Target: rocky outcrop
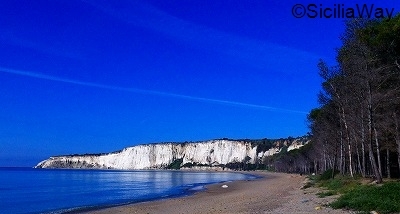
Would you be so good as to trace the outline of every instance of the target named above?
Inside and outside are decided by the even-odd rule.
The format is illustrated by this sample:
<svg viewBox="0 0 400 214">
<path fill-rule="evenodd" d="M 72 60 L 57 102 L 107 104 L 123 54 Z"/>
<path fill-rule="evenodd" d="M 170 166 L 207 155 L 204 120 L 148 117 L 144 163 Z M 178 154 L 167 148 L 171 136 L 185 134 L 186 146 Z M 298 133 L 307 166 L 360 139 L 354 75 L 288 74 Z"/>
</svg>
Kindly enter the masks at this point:
<svg viewBox="0 0 400 214">
<path fill-rule="evenodd" d="M 111 153 L 103 154 L 72 155 L 60 156 L 54 156 L 37 164 L 35 168 L 84 168 L 107 169 L 123 169 L 127 170 L 134 169 L 157 169 L 178 168 L 182 167 L 189 168 L 193 166 L 202 166 L 217 167 L 234 166 L 239 163 L 248 164 L 255 164 L 260 163 L 264 157 L 280 152 L 285 146 L 288 151 L 291 148 L 295 149 L 300 147 L 308 142 L 301 138 L 300 139 L 284 140 L 278 141 L 274 144 L 271 140 L 268 141 L 270 146 L 267 145 L 261 146 L 261 142 L 248 140 L 231 140 L 225 139 L 191 143 L 164 143 L 141 145 L 126 148 L 120 151 Z"/>
</svg>

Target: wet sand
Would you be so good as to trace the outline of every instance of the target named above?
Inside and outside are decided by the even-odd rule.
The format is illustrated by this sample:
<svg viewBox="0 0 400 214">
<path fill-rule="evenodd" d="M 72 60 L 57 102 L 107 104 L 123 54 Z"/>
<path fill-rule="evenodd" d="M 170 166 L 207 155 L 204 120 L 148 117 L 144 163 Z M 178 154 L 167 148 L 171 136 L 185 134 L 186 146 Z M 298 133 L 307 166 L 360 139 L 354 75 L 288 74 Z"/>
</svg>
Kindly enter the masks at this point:
<svg viewBox="0 0 400 214">
<path fill-rule="evenodd" d="M 135 213 L 169 213 L 174 214 L 199 213 L 197 214 L 220 213 L 228 214 L 235 213 L 350 213 L 349 211 L 339 210 L 334 210 L 323 205 L 333 200 L 333 198 L 318 198 L 315 194 L 320 190 L 316 188 L 301 189 L 306 178 L 307 177 L 294 174 L 275 173 L 267 172 L 251 172 L 251 174 L 260 175 L 264 177 L 260 179 L 247 181 L 239 181 L 208 185 L 206 190 L 194 194 L 190 196 L 126 205 L 92 211 L 89 213 L 98 214 L 111 214 L 118 213 L 122 214 Z M 227 188 L 222 188 L 222 185 L 227 185 Z"/>
</svg>

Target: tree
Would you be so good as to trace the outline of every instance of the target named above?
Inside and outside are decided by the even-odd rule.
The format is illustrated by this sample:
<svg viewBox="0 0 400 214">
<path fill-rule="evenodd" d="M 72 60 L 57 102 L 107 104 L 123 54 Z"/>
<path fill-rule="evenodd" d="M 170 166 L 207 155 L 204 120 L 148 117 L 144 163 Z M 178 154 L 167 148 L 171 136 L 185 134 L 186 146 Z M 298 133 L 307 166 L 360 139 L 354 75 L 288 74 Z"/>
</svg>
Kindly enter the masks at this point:
<svg viewBox="0 0 400 214">
<path fill-rule="evenodd" d="M 342 44 L 337 53 L 337 66 L 330 67 L 322 61 L 318 62 L 319 75 L 323 78 L 322 89 L 318 95 L 319 107 L 310 111 L 308 118 L 311 140 L 310 146 L 302 155 L 280 154 L 274 163 L 276 169 L 287 171 L 300 169 L 296 161 L 301 162 L 303 166 L 312 163 L 314 171 L 319 172 L 329 169 L 338 170 L 343 174 L 353 175 L 359 173 L 363 176 L 374 176 L 378 183 L 382 182 L 382 175 L 390 176 L 390 155 L 397 151 L 398 166 L 400 172 L 400 13 L 393 18 L 374 20 L 360 18 L 348 20 L 345 24 L 345 31 L 341 38 Z"/>
</svg>

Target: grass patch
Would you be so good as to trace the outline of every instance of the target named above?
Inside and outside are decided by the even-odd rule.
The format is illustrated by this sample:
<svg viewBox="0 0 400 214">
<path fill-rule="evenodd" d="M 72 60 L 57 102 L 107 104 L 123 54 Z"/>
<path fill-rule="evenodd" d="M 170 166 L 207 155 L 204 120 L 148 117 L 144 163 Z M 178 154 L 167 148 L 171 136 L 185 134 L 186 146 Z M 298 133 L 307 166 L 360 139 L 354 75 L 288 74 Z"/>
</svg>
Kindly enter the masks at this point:
<svg viewBox="0 0 400 214">
<path fill-rule="evenodd" d="M 346 192 L 334 202 L 330 204 L 334 208 L 346 208 L 353 209 L 366 212 L 374 210 L 380 213 L 389 213 L 400 212 L 400 182 L 389 182 L 384 184 L 380 186 L 374 185 L 358 185 L 352 188 L 352 190 Z"/>
<path fill-rule="evenodd" d="M 347 176 L 337 175 L 335 179 L 323 180 L 319 180 L 318 183 L 319 187 L 320 187 L 337 192 L 338 193 L 345 193 L 352 190 L 353 189 L 358 186 L 362 184 L 361 183 L 359 179 L 355 179 Z"/>
<path fill-rule="evenodd" d="M 324 187 L 330 190 L 338 190 L 344 187 L 345 185 L 345 183 L 343 179 L 339 179 L 339 178 L 337 179 L 333 179 L 322 182 L 320 184 L 321 187 Z"/>
<path fill-rule="evenodd" d="M 318 197 L 323 198 L 329 196 L 335 195 L 338 193 L 335 191 L 328 191 L 324 192 L 320 192 L 315 195 L 320 196 Z"/>
<path fill-rule="evenodd" d="M 333 208 L 338 209 L 342 208 L 355 210 L 361 213 L 368 213 L 371 211 L 376 211 L 379 213 L 400 213 L 400 181 L 388 181 L 379 185 L 369 184 L 359 176 L 355 176 L 355 178 L 338 174 L 333 179 L 328 176 L 332 174 L 332 170 L 314 178 L 315 184 L 325 191 L 316 194 L 320 197 L 324 197 L 336 194 L 342 195 L 334 202 L 329 205 Z"/>
</svg>

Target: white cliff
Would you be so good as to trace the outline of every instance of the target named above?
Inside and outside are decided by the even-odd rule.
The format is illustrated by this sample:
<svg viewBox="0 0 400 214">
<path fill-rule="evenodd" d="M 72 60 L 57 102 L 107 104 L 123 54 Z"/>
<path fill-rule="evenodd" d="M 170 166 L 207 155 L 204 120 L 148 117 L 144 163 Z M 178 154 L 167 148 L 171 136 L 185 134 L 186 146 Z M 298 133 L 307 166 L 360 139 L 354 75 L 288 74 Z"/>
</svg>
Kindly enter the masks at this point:
<svg viewBox="0 0 400 214">
<path fill-rule="evenodd" d="M 306 141 L 305 143 L 298 139 L 294 139 L 289 146 L 288 145 L 287 151 L 292 151 L 290 150 L 298 149 L 309 142 L 310 141 Z"/>
<path fill-rule="evenodd" d="M 85 168 L 108 169 L 122 169 L 126 170 L 137 169 L 163 169 L 167 168 L 173 164 L 177 164 L 183 166 L 188 164 L 198 166 L 206 165 L 219 167 L 228 164 L 243 163 L 254 164 L 266 156 L 272 155 L 280 151 L 279 148 L 273 147 L 266 151 L 259 151 L 257 154 L 257 145 L 250 142 L 230 140 L 212 140 L 203 142 L 191 143 L 165 143 L 141 145 L 126 148 L 121 151 L 107 154 L 83 155 L 74 155 L 58 156 L 52 157 L 37 164 L 36 168 Z M 296 143 L 296 148 L 300 147 L 301 143 Z"/>
</svg>

